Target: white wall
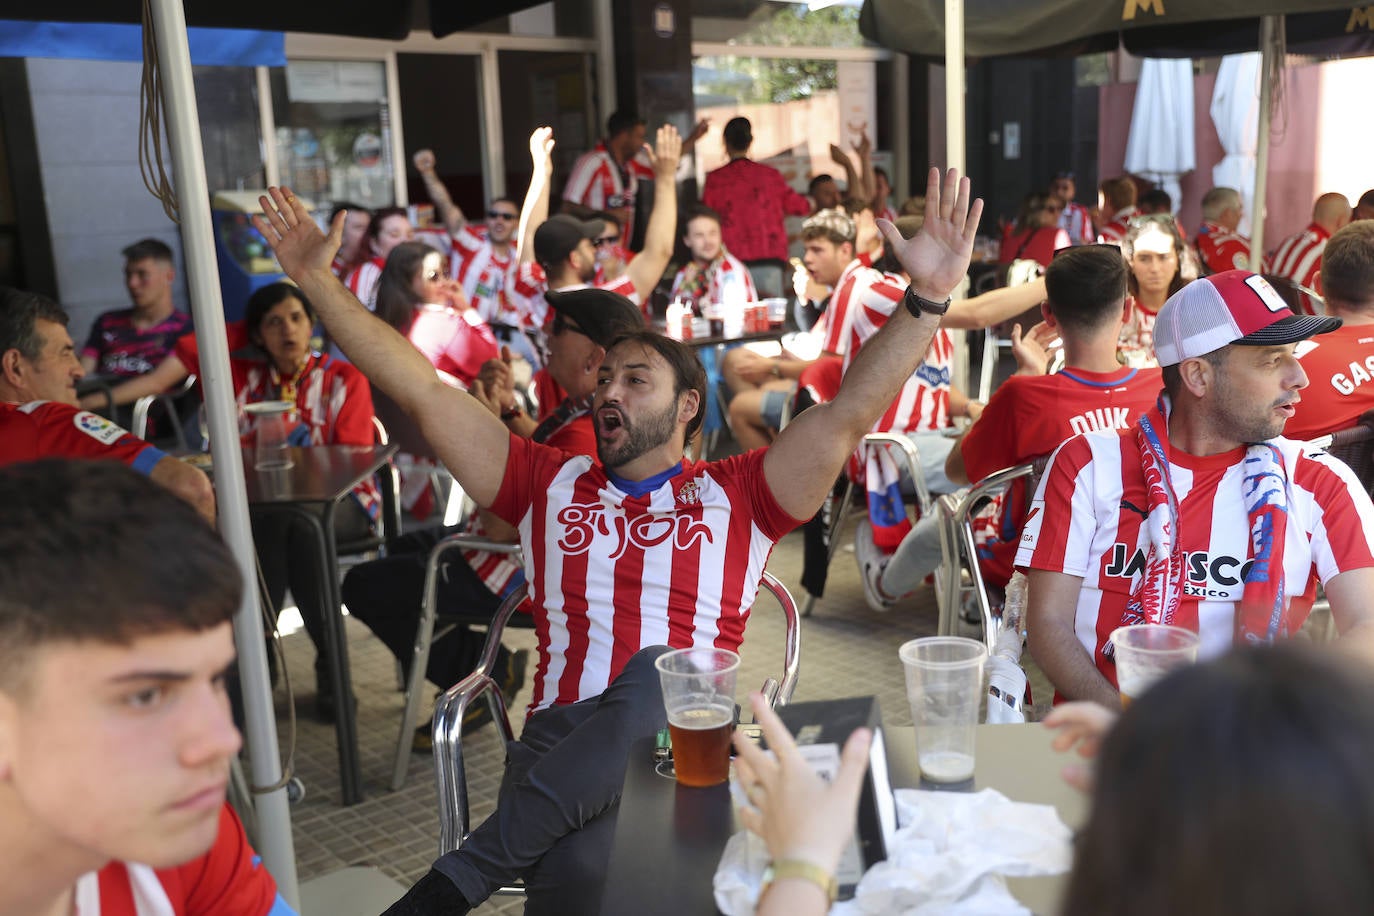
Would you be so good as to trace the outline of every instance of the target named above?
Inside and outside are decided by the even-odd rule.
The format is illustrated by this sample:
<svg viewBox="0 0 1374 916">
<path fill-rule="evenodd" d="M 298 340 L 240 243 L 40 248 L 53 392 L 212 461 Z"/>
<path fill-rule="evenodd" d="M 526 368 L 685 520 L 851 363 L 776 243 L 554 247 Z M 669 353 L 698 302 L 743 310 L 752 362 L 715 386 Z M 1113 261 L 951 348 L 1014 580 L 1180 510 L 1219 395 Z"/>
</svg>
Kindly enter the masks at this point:
<svg viewBox="0 0 1374 916">
<path fill-rule="evenodd" d="M 121 248 L 142 238 L 154 237 L 168 244 L 176 254 L 178 277 L 175 293 L 177 307 L 187 309 L 179 232 L 144 186 L 138 166 L 140 63 L 31 59 L 26 60 L 42 181 L 46 200 L 60 300 L 71 316 L 71 335 L 80 347 L 94 318 L 103 311 L 129 306 L 123 283 Z"/>
</svg>

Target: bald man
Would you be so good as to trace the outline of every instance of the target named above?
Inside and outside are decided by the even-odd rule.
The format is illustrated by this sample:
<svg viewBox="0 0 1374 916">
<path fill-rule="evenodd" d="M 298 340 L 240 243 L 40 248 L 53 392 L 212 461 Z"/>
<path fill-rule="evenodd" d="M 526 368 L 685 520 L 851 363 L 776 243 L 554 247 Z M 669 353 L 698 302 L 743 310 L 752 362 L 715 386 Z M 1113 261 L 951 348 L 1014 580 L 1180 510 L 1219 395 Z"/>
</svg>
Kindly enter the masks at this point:
<svg viewBox="0 0 1374 916">
<path fill-rule="evenodd" d="M 1270 270 L 1272 274 L 1288 278 L 1309 289 L 1319 290 L 1318 283 L 1322 255 L 1328 240 L 1351 220 L 1351 204 L 1343 194 L 1327 193 L 1318 197 L 1314 205 L 1312 221 L 1305 229 L 1285 239 L 1276 249 L 1270 259 Z M 1301 303 L 1305 309 L 1312 310 L 1312 304 L 1304 296 Z"/>
</svg>

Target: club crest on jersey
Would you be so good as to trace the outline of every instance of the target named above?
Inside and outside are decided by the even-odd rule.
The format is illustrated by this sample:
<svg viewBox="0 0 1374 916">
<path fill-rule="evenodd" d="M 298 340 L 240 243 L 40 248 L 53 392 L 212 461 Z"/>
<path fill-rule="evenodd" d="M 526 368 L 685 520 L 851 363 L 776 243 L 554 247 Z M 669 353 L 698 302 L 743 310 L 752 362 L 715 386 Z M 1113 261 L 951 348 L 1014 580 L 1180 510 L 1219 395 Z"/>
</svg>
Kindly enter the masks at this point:
<svg viewBox="0 0 1374 916">
<path fill-rule="evenodd" d="M 694 505 L 700 500 L 700 486 L 693 480 L 684 484 L 680 489 L 677 496 L 678 500 L 685 505 Z"/>
<path fill-rule="evenodd" d="M 112 445 L 125 434 L 124 430 L 111 422 L 93 413 L 86 411 L 80 411 L 73 415 L 73 422 L 77 429 L 105 445 Z"/>
</svg>

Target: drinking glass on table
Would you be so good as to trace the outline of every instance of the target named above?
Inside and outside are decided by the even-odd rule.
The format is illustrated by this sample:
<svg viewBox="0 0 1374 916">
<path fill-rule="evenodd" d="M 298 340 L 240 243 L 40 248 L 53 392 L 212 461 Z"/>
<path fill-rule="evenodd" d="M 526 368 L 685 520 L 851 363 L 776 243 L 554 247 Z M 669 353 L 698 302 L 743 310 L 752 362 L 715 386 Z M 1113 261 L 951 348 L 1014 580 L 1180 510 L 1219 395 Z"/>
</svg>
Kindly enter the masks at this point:
<svg viewBox="0 0 1374 916">
<path fill-rule="evenodd" d="M 1110 636 L 1116 666 L 1117 680 L 1123 708 L 1171 670 L 1195 662 L 1199 641 L 1199 634 L 1177 626 L 1147 623 L 1117 628 Z"/>
<path fill-rule="evenodd" d="M 904 665 L 908 695 L 916 737 L 918 762 L 922 778 L 933 783 L 954 783 L 971 779 L 974 773 L 974 739 L 980 701 L 984 693 L 983 670 L 987 655 L 986 647 L 981 641 L 958 637 L 927 637 L 910 641 L 900 646 L 899 655 Z"/>
<path fill-rule="evenodd" d="M 712 648 L 689 648 L 666 653 L 656 660 L 670 729 L 676 778 L 681 785 L 697 787 L 713 786 L 726 782 L 729 774 L 729 750 L 734 718 L 734 695 L 739 656 L 732 651 Z"/>
<path fill-rule="evenodd" d="M 295 405 L 289 401 L 266 401 L 244 405 L 244 411 L 255 418 L 254 428 L 255 432 L 255 469 L 260 471 L 289 469 L 294 465 L 288 450 L 288 415 Z"/>
</svg>

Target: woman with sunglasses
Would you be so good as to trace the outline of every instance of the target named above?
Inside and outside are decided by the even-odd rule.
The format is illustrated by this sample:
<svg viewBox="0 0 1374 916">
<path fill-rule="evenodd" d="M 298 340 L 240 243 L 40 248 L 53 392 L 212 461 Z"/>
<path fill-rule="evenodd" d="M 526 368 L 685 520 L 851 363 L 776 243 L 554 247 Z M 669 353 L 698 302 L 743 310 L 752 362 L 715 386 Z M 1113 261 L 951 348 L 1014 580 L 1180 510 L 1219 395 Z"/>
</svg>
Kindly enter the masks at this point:
<svg viewBox="0 0 1374 916">
<path fill-rule="evenodd" d="M 1167 299 L 1196 276 L 1196 270 L 1187 254 L 1173 217 L 1167 213 L 1132 217 L 1121 246 L 1129 268 L 1128 281 L 1128 300 L 1130 316 L 1122 330 L 1120 341 L 1120 354 L 1128 365 L 1140 367 L 1157 365 L 1153 349 L 1153 328 L 1157 313 Z"/>
<path fill-rule="evenodd" d="M 1068 234 L 1058 226 L 1059 216 L 1065 205 L 1059 197 L 1039 192 L 1031 192 L 1024 197 L 1015 223 L 1004 230 L 1000 248 L 999 264 L 1008 265 L 1017 260 L 1028 259 L 1047 267 L 1055 252 L 1071 245 Z"/>
<path fill-rule="evenodd" d="M 499 348 L 491 328 L 470 305 L 458 282 L 449 278 L 440 252 L 420 242 L 403 242 L 393 249 L 387 259 L 378 286 L 376 311 L 379 317 L 406 336 L 438 370 L 456 379 L 465 389 L 470 387 L 485 361 L 499 358 Z"/>
</svg>

